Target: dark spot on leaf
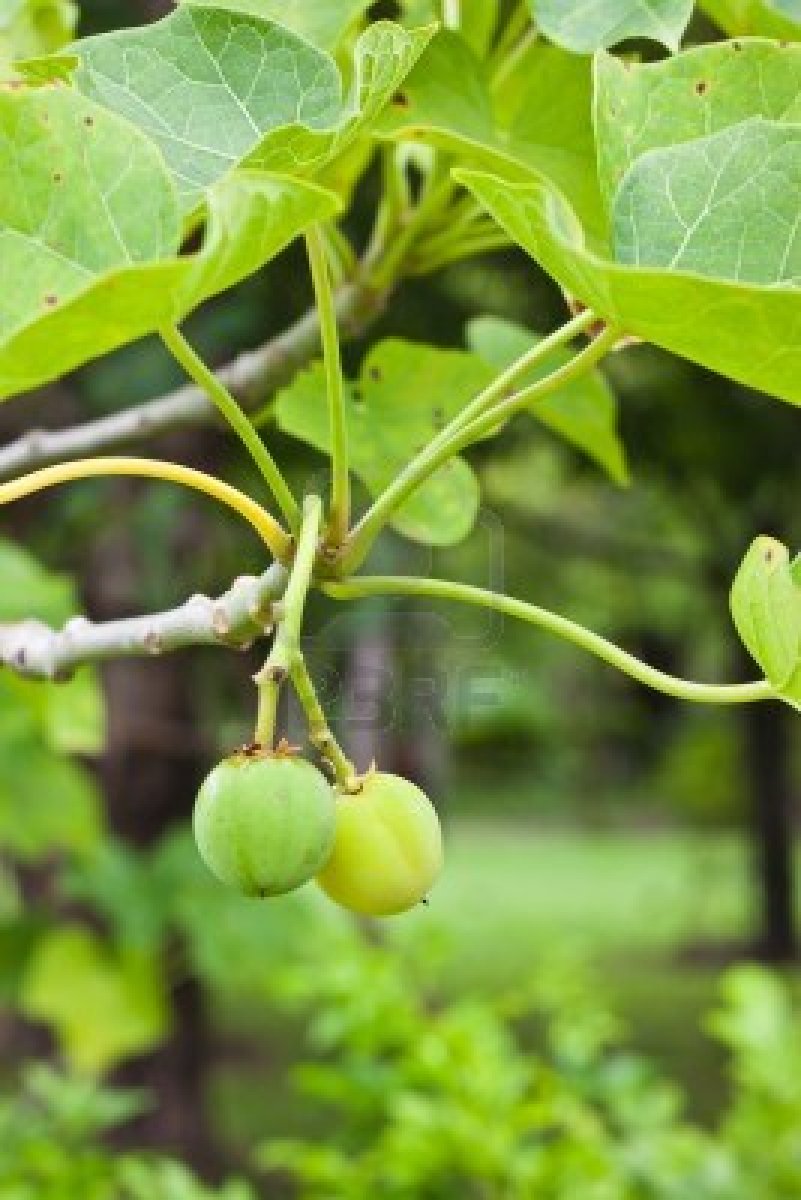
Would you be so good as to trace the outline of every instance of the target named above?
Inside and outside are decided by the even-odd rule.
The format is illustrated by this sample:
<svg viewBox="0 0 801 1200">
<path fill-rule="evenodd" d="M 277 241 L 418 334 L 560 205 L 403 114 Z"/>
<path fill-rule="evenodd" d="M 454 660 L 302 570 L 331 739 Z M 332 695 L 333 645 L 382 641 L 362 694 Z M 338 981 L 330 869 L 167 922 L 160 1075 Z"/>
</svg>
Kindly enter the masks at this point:
<svg viewBox="0 0 801 1200">
<path fill-rule="evenodd" d="M 440 407 L 434 408 L 433 417 L 433 424 L 435 429 L 439 430 L 443 428 L 445 423 L 445 417 L 444 410 Z"/>
<path fill-rule="evenodd" d="M 381 381 L 383 377 L 380 368 L 376 366 L 372 366 L 369 370 L 369 375 L 371 379 L 375 382 Z"/>
<path fill-rule="evenodd" d="M 91 128 L 94 124 L 94 119 L 91 115 L 84 116 L 84 125 Z"/>
<path fill-rule="evenodd" d="M 780 49 L 787 49 L 790 45 L 789 41 L 785 40 L 780 40 L 778 44 Z"/>
<path fill-rule="evenodd" d="M 742 48 L 742 43 L 736 40 L 732 42 L 732 49 L 735 51 L 740 51 Z"/>
<path fill-rule="evenodd" d="M 44 305 L 51 308 L 57 306 L 58 302 L 58 298 L 56 294 L 51 293 L 44 296 Z"/>
<path fill-rule="evenodd" d="M 58 183 L 62 182 L 63 177 L 61 173 L 57 171 L 54 172 L 52 177 L 54 182 Z"/>
<path fill-rule="evenodd" d="M 766 563 L 772 563 L 774 555 L 772 547 L 768 547 L 765 552 L 764 557 Z"/>
<path fill-rule="evenodd" d="M 410 101 L 408 96 L 405 92 L 397 91 L 392 98 L 392 104 L 397 107 L 404 108 L 409 107 Z"/>
<path fill-rule="evenodd" d="M 695 90 L 696 94 L 700 96 L 704 95 L 707 91 L 709 86 L 708 81 L 704 80 L 699 80 L 695 85 Z"/>
</svg>

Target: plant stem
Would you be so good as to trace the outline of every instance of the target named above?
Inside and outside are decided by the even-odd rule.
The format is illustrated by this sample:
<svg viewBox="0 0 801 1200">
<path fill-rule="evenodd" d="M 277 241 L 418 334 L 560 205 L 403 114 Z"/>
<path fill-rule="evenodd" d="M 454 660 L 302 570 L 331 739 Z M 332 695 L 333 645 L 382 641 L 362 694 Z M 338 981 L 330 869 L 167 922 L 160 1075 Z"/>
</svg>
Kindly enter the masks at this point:
<svg viewBox="0 0 801 1200">
<path fill-rule="evenodd" d="M 205 392 L 244 444 L 272 493 L 282 514 L 293 531 L 298 527 L 298 506 L 278 466 L 248 417 L 235 399 L 214 373 L 207 366 L 176 327 L 166 327 L 159 332 L 166 347 L 192 380 Z"/>
<path fill-rule="evenodd" d="M 336 312 L 325 250 L 325 244 L 318 227 L 312 227 L 305 235 L 320 325 L 328 398 L 332 480 L 331 501 L 327 535 L 333 548 L 340 546 L 347 536 L 350 520 L 350 485 L 348 455 L 348 441 L 344 402 L 344 389 Z"/>
<path fill-rule="evenodd" d="M 129 476 L 160 480 L 175 483 L 203 493 L 239 513 L 256 531 L 275 557 L 285 561 L 291 552 L 292 540 L 273 517 L 259 504 L 243 493 L 220 480 L 203 472 L 171 462 L 143 458 L 110 456 L 77 460 L 40 469 L 10 482 L 0 485 L 0 504 L 5 504 L 62 483 L 97 477 L 116 476 Z"/>
<path fill-rule="evenodd" d="M 569 328 L 576 332 L 598 318 L 585 311 L 516 362 L 447 425 L 443 432 L 418 454 L 375 501 L 354 529 L 339 563 L 340 575 L 352 574 L 361 565 L 378 535 L 398 507 L 438 468 L 472 442 L 482 437 L 536 400 L 540 400 L 565 384 L 585 373 L 608 352 L 619 339 L 619 331 L 608 328 L 569 362 L 549 375 L 495 404 L 512 381 L 567 338 Z"/>
<path fill-rule="evenodd" d="M 605 638 L 568 619 L 548 610 L 523 601 L 474 586 L 450 581 L 406 577 L 376 576 L 355 578 L 346 582 L 322 585 L 325 593 L 337 599 L 352 599 L 380 595 L 422 596 L 436 599 L 451 600 L 487 608 L 542 628 L 603 660 L 643 684 L 672 697 L 697 703 L 718 704 L 736 704 L 778 698 L 767 680 L 735 685 L 708 685 L 682 679 L 658 670 L 632 655 Z"/>
<path fill-rule="evenodd" d="M 322 515 L 322 504 L 318 496 L 309 496 L 304 501 L 295 557 L 291 567 L 289 580 L 277 613 L 278 629 L 269 657 L 255 679 L 259 692 L 258 714 L 254 740 L 262 746 L 271 746 L 274 738 L 277 710 L 281 686 L 291 671 L 299 652 L 301 627 L 306 598 L 311 582 L 318 545 Z"/>
<path fill-rule="evenodd" d="M 358 774 L 353 764 L 347 757 L 333 734 L 319 699 L 303 655 L 298 651 L 290 669 L 291 678 L 296 692 L 308 720 L 310 740 L 325 761 L 329 763 L 337 784 L 342 791 L 349 792 L 355 790 Z"/>
</svg>

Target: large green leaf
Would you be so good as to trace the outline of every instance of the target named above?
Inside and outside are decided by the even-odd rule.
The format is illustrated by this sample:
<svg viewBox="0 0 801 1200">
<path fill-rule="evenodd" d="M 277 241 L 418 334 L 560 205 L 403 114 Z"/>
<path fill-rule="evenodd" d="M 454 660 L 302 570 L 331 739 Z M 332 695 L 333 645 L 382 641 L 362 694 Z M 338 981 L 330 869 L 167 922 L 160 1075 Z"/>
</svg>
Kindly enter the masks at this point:
<svg viewBox="0 0 801 1200">
<path fill-rule="evenodd" d="M 355 47 L 354 82 L 350 97 L 344 97 L 341 77 L 333 58 L 278 24 L 241 13 L 187 3 L 159 22 L 78 41 L 72 48 L 79 61 L 73 82 L 86 94 L 138 126 L 159 145 L 176 181 L 184 211 L 193 209 L 205 189 L 241 164 L 294 174 L 308 174 L 321 168 L 365 130 L 406 76 L 430 37 L 430 30 L 407 31 L 386 21 L 374 24 L 359 39 Z"/>
<path fill-rule="evenodd" d="M 483 0 L 479 3 L 470 0 L 460 8 L 459 31 L 467 42 L 477 53 L 484 56 L 490 47 L 500 16 L 503 0 Z M 442 0 L 401 0 L 402 14 L 407 24 L 416 25 L 442 21 L 443 13 Z"/>
<path fill-rule="evenodd" d="M 628 478 L 624 448 L 617 434 L 617 402 L 602 373 L 597 370 L 569 383 L 554 394 L 532 404 L 529 410 L 534 418 L 578 448 L 603 467 L 616 482 L 624 484 Z M 523 328 L 498 318 L 486 317 L 472 320 L 468 327 L 468 343 L 477 354 L 491 365 L 494 371 L 500 372 L 533 347 L 539 339 Z M 550 355 L 544 363 L 519 381 L 519 387 L 534 382 L 568 361 L 571 356 L 566 350 L 559 350 Z"/>
<path fill-rule="evenodd" d="M 540 29 L 549 39 L 574 52 L 585 53 L 616 44 L 626 39 L 645 38 L 658 42 L 674 51 L 678 49 L 682 36 L 692 16 L 694 0 L 530 0 L 533 14 Z"/>
<path fill-rule="evenodd" d="M 754 118 L 701 139 L 649 152 L 635 161 L 623 180 L 614 203 L 613 232 L 616 260 L 637 266 L 658 267 L 757 284 L 801 284 L 801 233 L 799 226 L 801 183 L 801 125 L 791 125 Z"/>
<path fill-rule="evenodd" d="M 753 542 L 738 571 L 731 590 L 730 603 L 734 623 L 744 644 L 776 689 L 787 699 L 801 707 L 801 589 L 794 577 L 787 548 L 773 538 L 761 536 Z"/>
<path fill-rule="evenodd" d="M 127 1058 L 154 1048 L 168 1031 L 169 1016 L 160 967 L 156 958 L 137 952 L 112 953 L 92 932 L 74 924 L 55 930 L 40 942 L 27 968 L 20 997 L 21 1010 L 29 1019 L 49 1025 L 56 1033 L 62 1052 L 71 1066 L 80 1071 L 97 1075 Z"/>
<path fill-rule="evenodd" d="M 346 407 L 352 469 L 374 496 L 380 493 L 423 446 L 492 379 L 494 371 L 476 355 L 391 339 L 376 345 L 365 361 L 358 381 L 347 386 Z M 478 509 L 478 486 L 472 470 L 463 459 L 455 458 L 438 471 L 398 509 L 392 524 L 406 537 L 432 545 L 455 545 L 471 531 Z M 330 446 L 324 375 L 319 365 L 297 376 L 292 385 L 279 395 L 276 412 L 279 426 L 286 432 L 326 452 Z"/>
<path fill-rule="evenodd" d="M 77 5 L 70 0 L 0 0 L 0 78 L 12 75 L 11 64 L 16 59 L 51 53 L 65 45 L 72 37 L 78 13 Z"/>
<path fill-rule="evenodd" d="M 695 274 L 640 269 L 613 262 L 590 250 L 579 220 L 561 193 L 540 179 L 527 184 L 512 183 L 500 177 L 473 172 L 456 173 L 514 239 L 568 291 L 612 323 L 633 334 L 748 385 L 801 404 L 801 292 L 791 288 L 751 285 L 709 279 Z"/>
<path fill-rule="evenodd" d="M 253 16 L 276 21 L 324 49 L 333 49 L 351 24 L 357 20 L 370 6 L 370 0 L 302 0 L 223 0 L 217 6 Z M 197 3 L 201 0 L 183 0 L 184 3 Z"/>
<path fill-rule="evenodd" d="M 801 5 L 798 0 L 724 0 L 701 0 L 700 6 L 719 26 L 723 31 L 731 36 L 754 35 L 787 39 L 797 39 L 801 37 Z"/>
<path fill-rule="evenodd" d="M 592 130 L 592 81 L 590 61 L 539 41 L 530 47 L 501 86 L 491 94 L 484 67 L 462 37 L 446 30 L 434 38 L 393 103 L 385 110 L 377 127 L 382 135 L 400 140 L 422 140 L 451 151 L 460 162 L 500 171 L 511 177 L 525 177 L 535 171 L 553 180 L 572 200 L 590 230 L 603 226 Z"/>
<path fill-rule="evenodd" d="M 256 172 L 237 172 L 220 181 L 208 194 L 206 235 L 199 253 L 179 256 L 182 230 L 173 184 L 156 147 L 134 128 L 69 88 L 56 86 L 0 92 L 0 248 L 6 278 L 14 282 L 0 294 L 0 399 L 37 386 L 102 353 L 177 320 L 206 298 L 248 275 L 311 223 L 337 211 L 333 195 L 303 181 L 268 177 Z"/>
<path fill-rule="evenodd" d="M 595 120 L 600 186 L 609 204 L 631 163 L 648 151 L 705 137 L 756 116 L 775 121 L 801 122 L 801 47 L 756 39 L 735 43 L 718 43 L 696 48 L 664 62 L 652 64 L 625 64 L 611 55 L 599 54 L 595 62 Z"/>
</svg>

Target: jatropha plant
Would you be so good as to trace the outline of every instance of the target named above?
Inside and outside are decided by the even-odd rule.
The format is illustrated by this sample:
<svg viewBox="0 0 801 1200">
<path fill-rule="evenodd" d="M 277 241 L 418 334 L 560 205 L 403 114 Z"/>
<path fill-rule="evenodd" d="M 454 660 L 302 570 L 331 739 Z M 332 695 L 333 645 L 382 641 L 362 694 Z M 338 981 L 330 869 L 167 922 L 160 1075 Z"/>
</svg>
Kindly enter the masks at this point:
<svg viewBox="0 0 801 1200">
<path fill-rule="evenodd" d="M 186 2 L 154 24 L 71 41 L 74 9 L 63 0 L 18 1 L 0 28 L 0 266 L 0 399 L 26 392 L 143 335 L 158 334 L 194 386 L 74 429 L 32 433 L 0 451 L 3 504 L 69 481 L 118 474 L 165 480 L 206 494 L 249 522 L 271 561 L 215 599 L 196 597 L 167 613 L 98 625 L 78 617 L 61 630 L 30 622 L 2 628 L 4 665 L 26 676 L 60 680 L 84 662 L 204 643 L 240 646 L 271 636 L 269 655 L 255 679 L 257 711 L 252 741 L 214 768 L 200 789 L 193 821 L 200 853 L 215 876 L 246 893 L 269 897 L 315 878 L 336 902 L 365 915 L 395 914 L 423 900 L 441 870 L 442 844 L 436 811 L 419 788 L 374 766 L 360 773 L 333 734 L 301 650 L 304 606 L 312 588 L 337 602 L 393 593 L 482 606 L 554 633 L 648 686 L 682 700 L 727 705 L 775 699 L 801 706 L 801 562 L 770 537 L 759 538 L 745 556 L 730 593 L 734 622 L 764 677 L 748 683 L 708 684 L 672 677 L 568 619 L 529 602 L 445 579 L 373 576 L 361 570 L 386 528 L 428 545 L 453 545 L 471 532 L 479 502 L 477 479 L 463 453 L 524 413 L 571 441 L 619 482 L 626 476 L 614 400 L 598 364 L 634 340 L 647 341 L 791 403 L 801 403 L 801 46 L 801 9 L 787 2 L 710 0 L 701 6 L 725 37 L 679 50 L 693 15 L 692 1 L 409 0 L 390 6 L 394 20 L 377 19 L 367 0 Z M 339 337 L 364 333 L 404 279 L 511 244 L 521 247 L 562 287 L 572 315 L 547 337 L 487 318 L 472 323 L 466 352 L 387 340 L 372 348 L 356 386 L 343 378 Z M 274 340 L 213 373 L 179 331 L 186 315 L 259 269 L 297 238 L 304 238 L 317 306 Z M 111 454 L 125 443 L 222 414 L 257 468 L 264 487 L 251 496 L 187 464 Z M 329 457 L 330 494 L 295 496 L 269 447 L 271 424 Z M 370 169 L 383 182 L 367 244 L 356 248 L 342 226 L 361 176 Z M 279 695 L 293 687 L 325 774 L 276 733 Z M 352 479 L 371 497 L 366 511 L 353 512 Z"/>
</svg>

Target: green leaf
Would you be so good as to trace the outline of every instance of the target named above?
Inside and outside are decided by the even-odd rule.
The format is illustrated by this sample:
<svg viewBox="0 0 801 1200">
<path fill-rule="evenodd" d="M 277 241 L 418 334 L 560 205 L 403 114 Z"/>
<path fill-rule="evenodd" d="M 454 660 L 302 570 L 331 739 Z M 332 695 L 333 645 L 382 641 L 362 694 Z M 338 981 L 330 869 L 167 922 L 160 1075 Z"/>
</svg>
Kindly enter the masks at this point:
<svg viewBox="0 0 801 1200">
<path fill-rule="evenodd" d="M 609 205 L 623 177 L 634 161 L 649 151 L 709 136 L 756 116 L 774 121 L 801 122 L 801 47 L 781 45 L 763 40 L 705 45 L 656 64 L 627 64 L 607 54 L 599 54 L 595 61 L 595 123 L 601 191 Z"/>
<path fill-rule="evenodd" d="M 798 39 L 801 35 L 801 5 L 797 0 L 746 0 L 701 0 L 700 6 L 724 32 L 731 36 L 752 35 L 788 39 Z"/>
<path fill-rule="evenodd" d="M 625 452 L 617 433 L 617 402 L 602 373 L 595 370 L 585 376 L 569 383 L 553 395 L 533 403 L 529 411 L 533 417 L 582 451 L 606 470 L 613 480 L 624 485 L 628 480 Z M 497 318 L 488 317 L 472 320 L 468 326 L 468 345 L 497 372 L 502 371 L 541 340 L 524 328 Z M 557 350 L 549 356 L 542 366 L 522 378 L 517 386 L 528 385 L 568 362 L 572 356 L 567 350 Z"/>
<path fill-rule="evenodd" d="M 26 549 L 0 538 L 0 623 L 10 623 L 27 619 L 34 619 L 53 624 L 61 623 L 75 611 L 76 595 L 73 585 L 66 577 L 47 570 Z"/>
<path fill-rule="evenodd" d="M 801 127 L 755 118 L 701 139 L 650 152 L 636 160 L 623 179 L 614 204 L 613 231 L 616 260 L 636 266 L 655 267 L 750 283 L 774 284 L 801 283 L 801 233 L 799 229 L 799 195 L 801 191 Z"/>
<path fill-rule="evenodd" d="M 10 67 L 15 59 L 47 54 L 57 50 L 71 40 L 78 15 L 77 5 L 69 0 L 0 0 L 0 78 L 14 74 Z"/>
<path fill-rule="evenodd" d="M 491 96 L 484 67 L 462 37 L 446 30 L 435 37 L 392 104 L 384 112 L 377 127 L 381 135 L 399 140 L 421 140 L 449 151 L 462 163 L 499 171 L 512 178 L 528 178 L 533 171 L 552 180 L 571 198 L 589 229 L 603 227 L 603 214 L 598 188 L 592 122 L 592 85 L 591 62 L 539 41 L 530 47 L 500 87 Z"/>
<path fill-rule="evenodd" d="M 641 269 L 614 262 L 589 249 L 584 229 L 563 195 L 543 181 L 520 184 L 482 173 L 459 171 L 455 173 L 505 229 L 570 294 L 621 329 L 743 383 L 795 403 L 801 403 L 801 344 L 797 335 L 801 321 L 801 293 L 793 288 L 751 285 L 709 279 L 699 275 Z"/>
<path fill-rule="evenodd" d="M 743 643 L 764 672 L 766 677 L 784 697 L 801 707 L 801 590 L 793 578 L 787 548 L 773 538 L 760 536 L 753 542 L 738 571 L 731 590 L 730 603 L 733 620 Z"/>
<path fill-rule="evenodd" d="M 347 386 L 346 409 L 352 470 L 363 482 L 372 496 L 378 496 L 419 450 L 492 379 L 494 372 L 475 355 L 391 339 L 378 344 L 366 358 L 358 381 Z M 442 467 L 398 509 L 393 520 L 394 527 L 407 538 L 428 544 L 444 546 L 459 542 L 472 530 L 479 504 L 478 484 L 470 467 L 459 457 Z M 279 428 L 327 454 L 330 445 L 324 374 L 319 365 L 303 373 L 278 397 L 276 411 Z"/>
<path fill-rule="evenodd" d="M 159 964 L 155 957 L 131 951 L 113 955 L 91 932 L 73 924 L 57 929 L 40 942 L 27 969 L 20 997 L 21 1010 L 28 1018 L 52 1027 L 68 1064 L 80 1072 L 97 1075 L 135 1054 L 150 1050 L 162 1040 L 168 1030 L 169 1016 Z"/>
<path fill-rule="evenodd" d="M 633 38 L 643 38 L 658 42 L 673 51 L 678 50 L 682 36 L 692 16 L 694 0 L 531 0 L 533 14 L 540 29 L 550 40 L 574 52 L 586 53 Z"/>
<path fill-rule="evenodd" d="M 184 213 L 194 209 L 206 189 L 240 164 L 295 175 L 310 175 L 346 149 L 369 125 L 409 72 L 430 37 L 430 30 L 408 31 L 385 21 L 374 24 L 359 38 L 354 51 L 354 82 L 351 95 L 345 99 L 340 71 L 329 56 L 280 25 L 251 16 L 187 3 L 159 22 L 139 28 L 126 29 L 76 42 L 72 48 L 81 62 L 73 81 L 85 94 L 135 124 L 159 146 L 177 184 Z"/>
<path fill-rule="evenodd" d="M 324 49 L 333 49 L 347 30 L 369 8 L 371 0 L 326 0 L 322 3 L 308 0 L 223 0 L 215 6 L 277 22 Z M 183 0 L 184 3 L 198 3 L 202 0 Z"/>
<path fill-rule="evenodd" d="M 0 762 L 0 846 L 17 858 L 27 861 L 38 861 L 59 850 L 86 855 L 97 846 L 103 834 L 102 805 L 91 777 L 82 767 L 57 757 L 33 736 L 8 737 L 4 732 Z"/>
<path fill-rule="evenodd" d="M 179 256 L 182 232 L 173 186 L 158 150 L 137 130 L 70 89 L 58 86 L 0 92 L 0 249 L 7 274 L 16 284 L 0 296 L 0 399 L 52 380 L 87 360 L 181 318 L 203 300 L 248 275 L 314 221 L 330 216 L 338 206 L 333 195 L 303 181 L 266 177 L 255 172 L 237 172 L 221 181 L 208 194 L 206 235 L 199 253 Z"/>
</svg>

